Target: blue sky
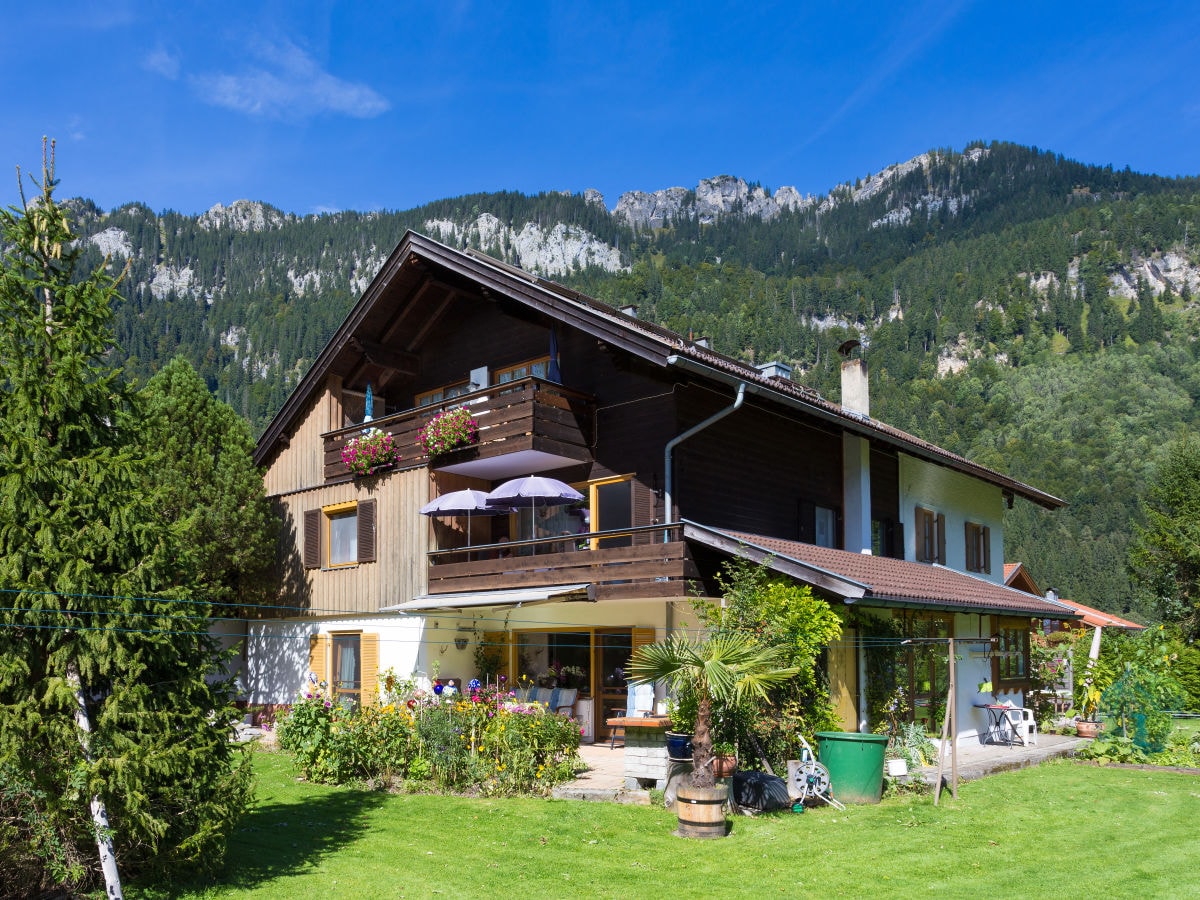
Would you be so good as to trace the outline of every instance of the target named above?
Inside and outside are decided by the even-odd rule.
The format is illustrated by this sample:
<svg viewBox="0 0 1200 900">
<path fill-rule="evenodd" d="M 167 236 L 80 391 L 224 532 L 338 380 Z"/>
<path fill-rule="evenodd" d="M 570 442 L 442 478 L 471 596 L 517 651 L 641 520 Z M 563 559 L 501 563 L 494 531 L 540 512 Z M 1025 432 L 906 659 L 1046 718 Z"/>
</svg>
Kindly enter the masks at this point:
<svg viewBox="0 0 1200 900">
<path fill-rule="evenodd" d="M 1005 140 L 1047 148 L 1082 161 L 1167 175 L 1200 174 L 1200 5 L 1196 1 L 1134 4 L 1099 2 L 686 3 L 352 2 L 209 3 L 57 0 L 51 15 L 35 4 L 5 0 L 0 59 L 6 114 L 0 137 L 0 171 L 37 170 L 42 135 L 57 138 L 62 196 L 87 195 L 107 210 L 132 200 L 189 213 L 248 197 L 300 214 L 341 209 L 402 209 L 471 191 L 601 190 L 611 208 L 622 191 L 694 186 L 701 178 L 724 174 L 816 194 L 937 146 L 960 149 L 972 139 Z M 0 184 L 0 202 L 16 201 L 12 174 Z"/>
</svg>

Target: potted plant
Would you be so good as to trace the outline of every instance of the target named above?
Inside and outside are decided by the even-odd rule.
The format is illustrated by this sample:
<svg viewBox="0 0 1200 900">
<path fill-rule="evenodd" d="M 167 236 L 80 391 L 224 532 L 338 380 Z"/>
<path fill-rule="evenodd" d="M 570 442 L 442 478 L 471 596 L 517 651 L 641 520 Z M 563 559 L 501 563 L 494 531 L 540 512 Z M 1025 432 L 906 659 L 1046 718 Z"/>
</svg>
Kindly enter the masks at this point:
<svg viewBox="0 0 1200 900">
<path fill-rule="evenodd" d="M 667 700 L 667 715 L 670 721 L 670 727 L 666 733 L 668 757 L 674 761 L 691 760 L 693 755 L 692 738 L 695 729 L 698 701 L 694 693 L 685 687 Z"/>
<path fill-rule="evenodd" d="M 390 467 L 400 458 L 392 435 L 377 428 L 371 428 L 360 435 L 348 440 L 341 452 L 341 459 L 351 473 L 357 476 L 370 475 L 381 469 Z"/>
<path fill-rule="evenodd" d="M 418 432 L 417 443 L 428 457 L 433 458 L 476 442 L 478 438 L 478 423 L 464 407 L 456 407 L 436 413 Z"/>
<path fill-rule="evenodd" d="M 1081 694 L 1081 705 L 1082 716 L 1076 720 L 1075 726 L 1077 735 L 1084 738 L 1095 738 L 1103 727 L 1103 723 L 1097 718 L 1102 691 L 1089 679 L 1084 682 Z"/>
<path fill-rule="evenodd" d="M 713 770 L 715 778 L 727 778 L 732 776 L 737 768 L 738 759 L 735 745 L 727 741 L 717 741 L 713 743 Z"/>
<path fill-rule="evenodd" d="M 678 696 L 690 694 L 696 697 L 696 712 L 693 739 L 692 771 L 688 781 L 680 786 L 677 793 L 678 835 L 694 837 L 723 837 L 725 833 L 724 807 L 728 797 L 728 785 L 718 785 L 713 771 L 713 704 L 731 705 L 756 697 L 766 699 L 769 688 L 787 681 L 798 673 L 799 669 L 780 666 L 780 648 L 761 646 L 753 636 L 744 632 L 718 632 L 697 640 L 675 634 L 664 641 L 636 648 L 631 658 L 630 671 L 633 685 L 664 681 Z"/>
</svg>

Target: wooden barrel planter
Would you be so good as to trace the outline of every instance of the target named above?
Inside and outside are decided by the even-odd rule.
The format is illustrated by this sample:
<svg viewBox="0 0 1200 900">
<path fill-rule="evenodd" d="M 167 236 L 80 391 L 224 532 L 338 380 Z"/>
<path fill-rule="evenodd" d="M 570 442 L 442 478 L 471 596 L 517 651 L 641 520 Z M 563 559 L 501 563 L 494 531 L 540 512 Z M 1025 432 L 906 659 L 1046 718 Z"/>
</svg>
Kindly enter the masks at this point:
<svg viewBox="0 0 1200 900">
<path fill-rule="evenodd" d="M 675 804 L 678 821 L 677 835 L 684 837 L 701 838 L 723 838 L 727 833 L 725 809 L 728 797 L 728 784 L 719 784 L 711 788 L 698 788 L 686 783 L 679 785 Z"/>
</svg>

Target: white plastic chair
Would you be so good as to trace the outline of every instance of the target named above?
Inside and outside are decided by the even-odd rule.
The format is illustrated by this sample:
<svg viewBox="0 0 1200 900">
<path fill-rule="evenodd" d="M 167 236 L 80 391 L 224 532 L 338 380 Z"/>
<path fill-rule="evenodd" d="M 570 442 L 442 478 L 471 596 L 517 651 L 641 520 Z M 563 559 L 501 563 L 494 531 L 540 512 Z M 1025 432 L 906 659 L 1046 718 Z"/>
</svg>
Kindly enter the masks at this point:
<svg viewBox="0 0 1200 900">
<path fill-rule="evenodd" d="M 1033 711 L 1027 708 L 1011 707 L 1005 713 L 1008 724 L 1014 739 L 1020 740 L 1023 746 L 1036 745 L 1038 731 L 1035 717 Z"/>
</svg>

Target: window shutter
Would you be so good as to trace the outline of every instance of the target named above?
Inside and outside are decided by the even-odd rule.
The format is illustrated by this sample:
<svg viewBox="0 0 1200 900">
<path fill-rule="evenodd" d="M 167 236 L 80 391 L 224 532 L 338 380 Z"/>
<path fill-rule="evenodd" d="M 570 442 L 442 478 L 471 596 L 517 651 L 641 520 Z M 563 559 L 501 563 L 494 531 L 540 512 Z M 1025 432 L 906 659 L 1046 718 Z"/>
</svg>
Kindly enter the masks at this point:
<svg viewBox="0 0 1200 900">
<path fill-rule="evenodd" d="M 976 527 L 971 522 L 964 522 L 965 567 L 967 571 L 979 571 L 979 564 L 976 557 L 978 553 Z"/>
<path fill-rule="evenodd" d="M 945 538 L 945 514 L 938 514 L 936 518 L 937 553 L 935 561 L 940 564 L 945 565 L 946 561 Z"/>
<path fill-rule="evenodd" d="M 363 633 L 360 637 L 361 659 L 361 668 L 360 672 L 361 682 L 361 702 L 364 706 L 376 704 L 378 689 L 379 635 L 375 633 Z"/>
<path fill-rule="evenodd" d="M 918 505 L 914 512 L 915 544 L 914 550 L 916 562 L 929 562 L 932 549 L 930 532 L 931 524 L 929 520 L 928 511 Z"/>
<path fill-rule="evenodd" d="M 511 681 L 511 675 L 509 668 L 510 646 L 505 632 L 486 632 L 483 636 L 484 646 L 491 651 L 499 651 L 500 659 L 497 669 L 497 676 L 503 675 Z"/>
<path fill-rule="evenodd" d="M 656 642 L 656 630 L 652 627 L 635 627 L 632 630 L 631 648 L 635 651 L 639 648 Z"/>
<path fill-rule="evenodd" d="M 887 524 L 890 544 L 890 548 L 886 555 L 899 559 L 904 559 L 905 555 L 905 547 L 904 526 L 902 522 L 893 522 L 889 521 Z"/>
<path fill-rule="evenodd" d="M 815 509 L 815 504 L 809 501 L 800 500 L 799 507 L 798 540 L 803 543 L 814 544 L 816 540 Z"/>
<path fill-rule="evenodd" d="M 315 674 L 319 682 L 328 680 L 327 660 L 329 643 L 328 636 L 324 634 L 310 635 L 309 670 Z"/>
<path fill-rule="evenodd" d="M 633 527 L 655 525 L 655 512 L 656 498 L 653 490 L 635 478 L 632 485 L 633 495 Z M 657 542 L 662 540 L 661 533 L 646 532 L 634 534 L 633 544 L 648 544 Z"/>
<path fill-rule="evenodd" d="M 321 551 L 320 542 L 322 512 L 318 509 L 304 511 L 303 530 L 303 559 L 304 569 L 321 568 Z"/>
<path fill-rule="evenodd" d="M 990 545 L 990 527 L 982 527 L 982 571 L 987 574 L 991 574 Z"/>
<path fill-rule="evenodd" d="M 358 551 L 357 562 L 363 563 L 376 561 L 376 499 L 367 499 L 359 502 L 357 508 L 357 547 Z"/>
</svg>

